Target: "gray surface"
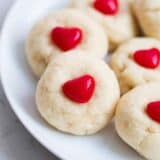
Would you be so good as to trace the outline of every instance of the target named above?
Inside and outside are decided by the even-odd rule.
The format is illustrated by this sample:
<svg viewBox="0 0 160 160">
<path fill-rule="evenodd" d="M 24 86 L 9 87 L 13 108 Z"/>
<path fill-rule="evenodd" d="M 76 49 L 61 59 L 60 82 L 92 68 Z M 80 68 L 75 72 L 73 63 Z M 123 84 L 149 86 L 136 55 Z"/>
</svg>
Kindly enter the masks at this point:
<svg viewBox="0 0 160 160">
<path fill-rule="evenodd" d="M 0 0 L 0 27 L 1 27 L 4 19 L 8 10 L 12 4 L 15 0 Z"/>
<path fill-rule="evenodd" d="M 29 134 L 16 117 L 9 106 L 9 104 L 2 90 L 2 87 L 0 83 L 0 160 L 57 160 L 53 155 L 46 150 Z"/>
<path fill-rule="evenodd" d="M 26 130 L 16 117 L 14 113 L 13 113 L 5 96 L 2 87 L 1 82 L 0 85 L 0 160 L 59 160 L 56 158 L 38 143 Z M 1 26 L 7 11 L 12 3 L 15 1 L 13 0 L 0 0 L 0 28 Z"/>
</svg>

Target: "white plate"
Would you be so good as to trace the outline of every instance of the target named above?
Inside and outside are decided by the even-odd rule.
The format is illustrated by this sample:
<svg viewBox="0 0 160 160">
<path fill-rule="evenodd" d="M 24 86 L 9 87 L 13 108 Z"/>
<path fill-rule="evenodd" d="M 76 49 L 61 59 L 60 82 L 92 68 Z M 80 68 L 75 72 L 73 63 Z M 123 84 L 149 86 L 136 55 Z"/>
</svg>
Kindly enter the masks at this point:
<svg viewBox="0 0 160 160">
<path fill-rule="evenodd" d="M 68 0 L 18 0 L 9 13 L 3 28 L 2 34 L 1 49 L 1 78 L 6 95 L 14 111 L 20 120 L 32 135 L 42 144 L 50 151 L 63 159 L 68 160 L 143 160 L 138 155 L 125 144 L 120 140 L 115 131 L 113 124 L 111 124 L 108 128 L 93 136 L 83 137 L 77 137 L 64 134 L 57 131 L 52 128 L 45 123 L 41 118 L 38 113 L 36 109 L 34 95 L 37 81 L 32 74 L 27 64 L 25 57 L 24 44 L 26 36 L 29 31 L 38 19 L 50 12 L 65 6 Z"/>
</svg>

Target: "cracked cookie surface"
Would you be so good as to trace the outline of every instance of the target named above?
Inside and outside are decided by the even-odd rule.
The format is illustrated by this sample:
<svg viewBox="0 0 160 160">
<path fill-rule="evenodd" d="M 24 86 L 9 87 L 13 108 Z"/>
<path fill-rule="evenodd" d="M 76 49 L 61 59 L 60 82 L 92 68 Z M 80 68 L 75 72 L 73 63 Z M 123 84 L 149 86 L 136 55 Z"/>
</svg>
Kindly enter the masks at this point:
<svg viewBox="0 0 160 160">
<path fill-rule="evenodd" d="M 159 160 L 160 158 L 159 150 L 160 140 L 160 123 L 157 122 L 153 120 L 147 115 L 146 110 L 147 104 L 154 101 L 159 101 L 160 99 L 160 93 L 159 95 L 160 87 L 160 83 L 158 82 L 152 82 L 150 83 L 141 85 L 129 92 L 121 98 L 117 106 L 116 116 L 115 119 L 116 129 L 120 137 L 129 145 L 142 155 L 148 159 L 153 160 Z"/>
<path fill-rule="evenodd" d="M 129 40 L 130 41 L 124 43 L 114 52 L 112 57 L 111 60 L 111 66 L 112 68 L 115 72 L 118 78 L 120 84 L 121 92 L 122 94 L 137 86 L 138 85 L 149 82 L 154 81 L 160 81 L 160 66 L 158 66 L 155 68 L 154 69 L 146 68 L 138 64 L 134 61 L 133 56 L 136 51 L 141 50 L 155 48 L 159 50 L 160 50 L 160 42 L 157 40 L 153 38 L 136 38 Z"/>
<path fill-rule="evenodd" d="M 73 43 L 70 39 L 65 37 L 67 37 L 69 33 L 71 38 L 74 40 L 78 37 L 75 34 L 75 30 L 74 28 L 74 33 L 70 32 L 65 33 L 64 30 L 60 29 L 56 32 L 57 37 L 51 37 L 51 34 L 53 30 L 57 27 L 63 27 L 66 29 L 73 28 L 77 27 L 76 31 L 79 30 L 81 31 L 81 42 L 77 44 L 75 48 L 71 49 L 72 50 L 79 50 L 83 51 L 87 54 L 92 57 L 102 58 L 107 54 L 108 48 L 108 40 L 106 36 L 105 37 L 104 32 L 100 25 L 99 25 L 95 22 L 89 17 L 87 15 L 80 11 L 75 9 L 64 9 L 60 10 L 53 13 L 39 21 L 32 29 L 28 36 L 28 38 L 26 44 L 26 50 L 28 62 L 30 65 L 34 73 L 39 77 L 40 77 L 46 68 L 51 59 L 61 54 L 65 54 L 65 51 L 58 47 L 61 46 L 66 48 L 67 45 L 71 45 L 71 43 Z M 57 40 L 58 46 L 54 43 L 52 39 Z M 67 39 L 66 44 L 65 42 L 65 38 Z"/>
<path fill-rule="evenodd" d="M 113 15 L 110 15 L 104 14 L 100 12 L 94 8 L 94 1 L 92 0 L 79 0 L 81 1 L 76 0 L 72 0 L 70 6 L 71 7 L 80 9 L 84 12 L 85 12 L 91 17 L 99 23 L 104 28 L 105 34 L 108 38 L 109 36 L 110 46 L 109 45 L 110 50 L 111 50 L 115 49 L 118 45 L 127 40 L 136 36 L 138 33 L 136 22 L 131 12 L 131 0 L 118 0 L 118 8 L 119 8 L 117 13 Z"/>
<path fill-rule="evenodd" d="M 141 28 L 145 35 L 152 37 L 154 37 L 160 39 L 160 26 L 160 1 L 158 0 L 153 0 L 155 1 L 149 0 L 135 0 L 135 2 L 133 4 L 133 9 L 136 16 L 140 24 Z"/>
<path fill-rule="evenodd" d="M 115 112 L 115 108 L 116 104 L 119 99 L 120 93 L 118 82 L 114 73 L 103 61 L 95 58 L 91 58 L 80 52 L 76 53 L 72 51 L 68 54 L 61 55 L 54 59 L 49 65 L 39 81 L 36 93 L 36 101 L 38 109 L 44 119 L 50 124 L 59 130 L 69 133 L 77 135 L 87 135 L 92 134 L 97 132 L 103 128 L 109 123 L 113 116 Z M 95 83 L 95 87 L 93 95 L 89 101 L 85 103 L 78 103 L 73 101 L 66 96 L 62 91 L 62 87 L 66 82 L 70 82 L 68 89 L 70 91 L 72 83 L 75 87 L 75 81 L 69 81 L 87 74 L 91 75 L 94 79 Z M 73 91 L 77 96 L 77 93 L 74 86 Z M 80 87 L 83 88 L 83 86 Z"/>
</svg>

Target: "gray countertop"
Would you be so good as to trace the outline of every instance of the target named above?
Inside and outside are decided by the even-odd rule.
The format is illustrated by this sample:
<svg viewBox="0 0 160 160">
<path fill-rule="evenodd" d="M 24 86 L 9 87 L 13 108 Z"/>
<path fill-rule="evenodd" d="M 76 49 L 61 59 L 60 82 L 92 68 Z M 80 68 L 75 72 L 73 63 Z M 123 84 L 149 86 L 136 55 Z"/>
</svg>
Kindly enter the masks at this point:
<svg viewBox="0 0 160 160">
<path fill-rule="evenodd" d="M 1 84 L 0 85 L 0 160 L 57 160 L 57 158 L 56 158 L 39 144 L 26 130 L 16 117 L 14 113 L 13 113 L 5 96 L 3 92 Z"/>
<path fill-rule="evenodd" d="M 57 158 L 50 153 L 37 142 L 27 131 L 16 117 L 14 113 L 13 113 L 7 100 L 4 94 L 1 83 L 0 85 L 0 160 L 58 160 Z M 9 8 L 14 1 L 15 0 L 0 0 L 0 28 L 2 25 L 2 23 L 7 12 Z"/>
</svg>

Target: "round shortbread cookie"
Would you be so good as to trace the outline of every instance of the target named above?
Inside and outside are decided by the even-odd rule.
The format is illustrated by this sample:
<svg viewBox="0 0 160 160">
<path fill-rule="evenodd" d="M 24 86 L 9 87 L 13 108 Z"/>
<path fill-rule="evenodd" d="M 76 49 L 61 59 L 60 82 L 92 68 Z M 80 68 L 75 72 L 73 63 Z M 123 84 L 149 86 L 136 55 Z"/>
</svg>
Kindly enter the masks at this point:
<svg viewBox="0 0 160 160">
<path fill-rule="evenodd" d="M 160 45 L 160 41 L 157 40 L 153 38 L 134 38 L 122 44 L 115 52 L 112 57 L 111 62 L 112 69 L 114 70 L 118 78 L 120 83 L 121 93 L 124 93 L 137 86 L 138 85 L 148 82 L 153 81 L 160 81 L 160 68 L 158 64 L 159 64 L 160 59 L 159 55 Z M 139 60 L 143 61 L 141 63 L 136 61 L 135 61 L 134 57 L 137 51 L 141 51 L 144 50 L 141 54 L 142 55 L 138 55 L 138 60 Z M 156 52 L 151 50 L 157 49 L 157 53 L 146 53 L 145 55 L 145 52 Z M 143 63 L 150 63 L 147 65 L 154 65 L 152 66 L 145 67 Z M 147 58 L 147 54 L 149 55 Z M 153 57 L 151 57 L 152 55 L 153 54 Z M 156 63 L 156 64 L 153 63 L 157 62 Z"/>
<path fill-rule="evenodd" d="M 117 108 L 115 120 L 116 129 L 119 135 L 125 142 L 139 153 L 146 158 L 150 160 L 160 160 L 159 148 L 160 144 L 160 93 L 159 95 L 160 89 L 160 83 L 158 82 L 153 82 L 151 83 L 145 84 L 137 87 L 131 91 L 129 92 L 121 98 L 117 106 Z"/>
<path fill-rule="evenodd" d="M 36 24 L 31 31 L 28 36 L 26 47 L 28 61 L 34 73 L 39 77 L 41 76 L 48 64 L 51 58 L 54 58 L 62 53 L 65 54 L 64 52 L 66 51 L 77 49 L 77 50 L 86 51 L 84 52 L 92 57 L 95 56 L 98 58 L 103 58 L 108 50 L 108 41 L 101 26 L 95 22 L 85 14 L 80 11 L 73 9 L 63 9 L 52 14 L 46 17 Z M 61 29 L 57 29 L 57 27 L 61 27 Z M 72 46 L 74 48 L 68 48 Z"/>
<path fill-rule="evenodd" d="M 51 61 L 46 70 L 42 76 L 38 84 L 36 94 L 36 101 L 38 109 L 43 118 L 52 126 L 56 128 L 61 131 L 77 135 L 88 135 L 93 134 L 97 132 L 103 128 L 109 123 L 113 116 L 115 112 L 115 106 L 120 96 L 120 92 L 117 79 L 113 71 L 101 60 L 95 58 L 91 58 L 83 53 L 75 53 L 75 50 L 70 53 L 65 54 L 59 56 L 52 61 Z M 93 79 L 88 79 L 89 75 Z"/>
<path fill-rule="evenodd" d="M 136 16 L 140 24 L 141 28 L 145 35 L 156 38 L 160 39 L 160 7 L 160 0 L 153 0 L 155 1 L 149 0 L 135 0 L 133 4 L 133 9 Z"/>
<path fill-rule="evenodd" d="M 94 7 L 94 2 L 95 4 L 96 0 L 79 0 L 81 1 L 72 0 L 70 6 L 71 7 L 80 9 L 87 13 L 87 14 L 98 22 L 103 27 L 107 37 L 109 37 L 110 45 L 109 47 L 111 51 L 112 50 L 115 49 L 117 46 L 123 42 L 132 38 L 138 34 L 138 31 L 136 27 L 136 22 L 132 14 L 131 9 L 131 0 L 118 0 L 118 6 L 117 13 L 110 15 L 104 14 L 98 10 Z M 103 4 L 102 4 L 103 6 L 105 5 Z M 105 0 L 100 0 L 103 1 Z M 103 3 L 105 2 L 100 2 Z"/>
</svg>

